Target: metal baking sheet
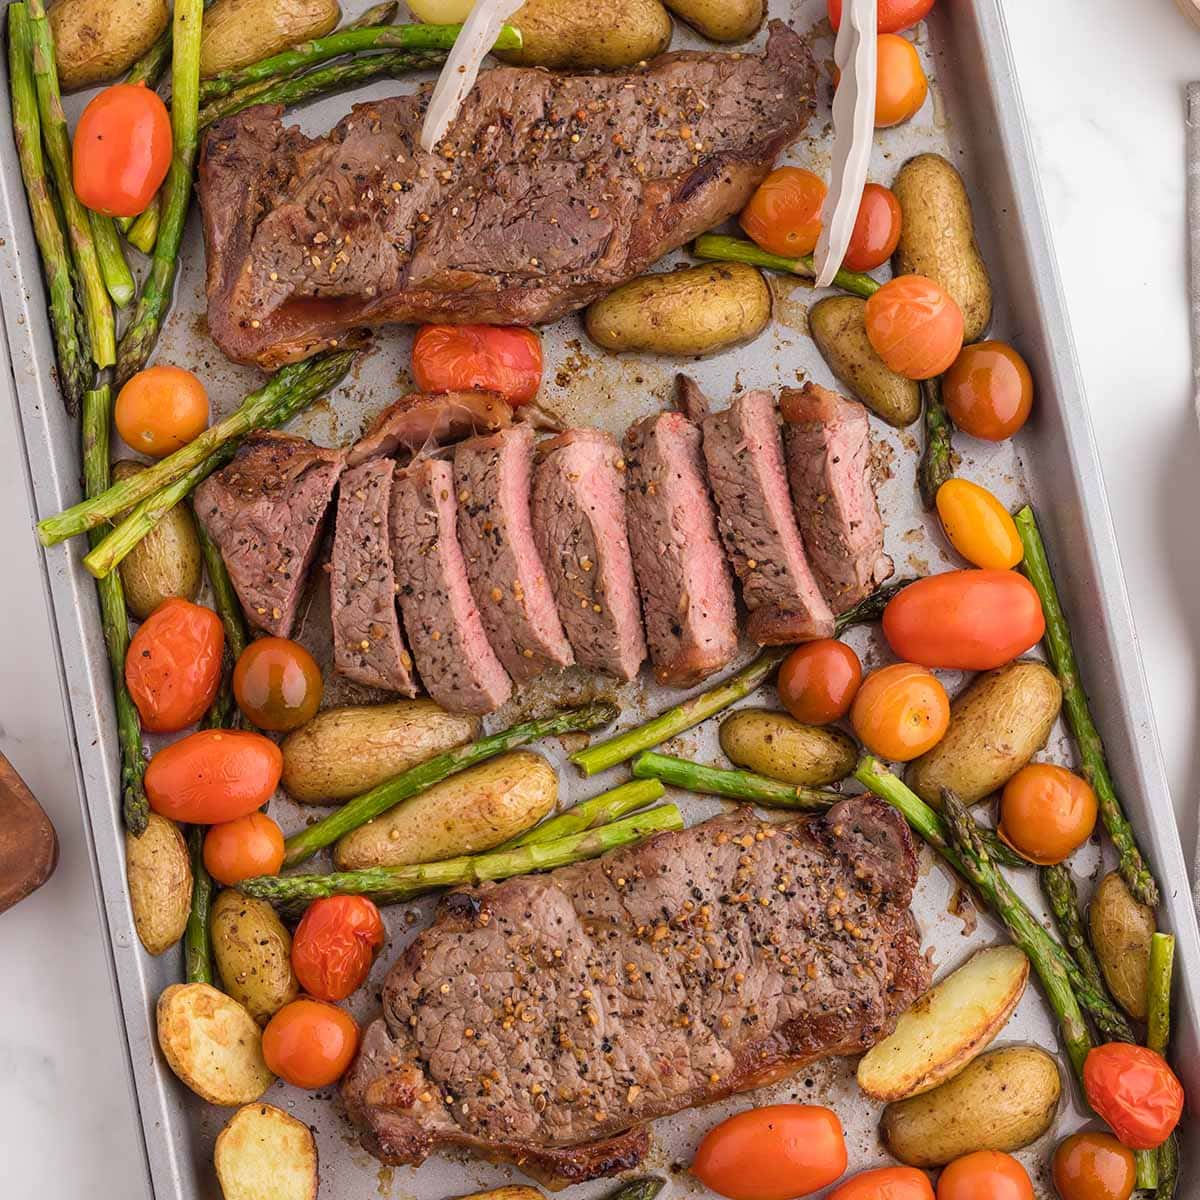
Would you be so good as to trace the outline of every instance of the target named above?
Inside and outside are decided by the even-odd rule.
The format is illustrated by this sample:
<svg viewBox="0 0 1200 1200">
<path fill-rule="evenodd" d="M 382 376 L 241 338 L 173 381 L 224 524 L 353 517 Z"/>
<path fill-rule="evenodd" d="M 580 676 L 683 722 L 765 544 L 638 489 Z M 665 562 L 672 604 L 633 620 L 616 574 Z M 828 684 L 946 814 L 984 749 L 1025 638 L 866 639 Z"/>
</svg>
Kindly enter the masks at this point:
<svg viewBox="0 0 1200 1200">
<path fill-rule="evenodd" d="M 888 183 L 904 159 L 926 149 L 948 154 L 964 172 L 998 299 L 993 334 L 1013 341 L 1029 359 L 1038 388 L 1033 420 L 1013 445 L 991 446 L 959 438 L 963 473 L 990 486 L 1008 504 L 1031 498 L 1038 510 L 1082 661 L 1084 676 L 1126 808 L 1165 888 L 1161 922 L 1179 939 L 1173 1056 L 1193 1098 L 1200 1097 L 1200 943 L 1103 486 L 998 0 L 945 0 L 915 38 L 931 77 L 931 100 L 911 125 L 885 132 L 875 150 L 870 177 Z M 216 1200 L 220 1192 L 210 1163 L 213 1140 L 229 1113 L 201 1103 L 176 1081 L 158 1054 L 152 1021 L 156 996 L 183 971 L 180 953 L 149 959 L 136 940 L 125 884 L 116 773 L 118 757 L 107 669 L 93 583 L 80 564 L 79 539 L 44 554 L 45 584 L 58 641 L 59 671 L 76 744 L 67 759 L 77 776 L 91 837 L 98 896 L 106 917 L 116 1002 L 128 1047 L 128 1085 L 141 1113 L 146 1169 L 144 1196 L 165 1200 Z M 33 507 L 43 517 L 80 498 L 78 437 L 57 395 L 43 288 L 14 152 L 0 154 L 0 297 L 7 336 L 0 386 L 12 390 L 15 435 L 24 439 Z M 305 1094 L 277 1083 L 264 1097 L 312 1124 L 320 1147 L 321 1195 L 436 1200 L 520 1177 L 514 1169 L 436 1155 L 420 1168 L 384 1168 L 362 1150 L 328 1094 Z M 568 422 L 600 424 L 615 431 L 667 401 L 678 362 L 595 352 L 574 316 L 547 331 L 544 403 Z M 878 1106 L 865 1101 L 854 1086 L 851 1061 L 832 1059 L 772 1088 L 657 1122 L 648 1168 L 669 1177 L 669 1198 L 704 1191 L 681 1169 L 705 1128 L 751 1103 L 794 1098 L 831 1105 L 845 1125 L 853 1170 L 887 1161 L 877 1137 Z M 833 383 L 805 328 L 812 292 L 800 281 L 775 278 L 775 321 L 753 344 L 688 366 L 716 398 L 750 386 L 776 387 L 807 377 Z M 902 575 L 952 566 L 934 522 L 919 509 L 914 491 L 917 430 L 897 431 L 873 421 L 888 549 Z M 193 214 L 174 308 L 157 356 L 200 372 L 218 411 L 228 411 L 256 382 L 256 372 L 228 364 L 205 336 L 202 240 Z M 385 331 L 352 379 L 292 426 L 323 444 L 342 443 L 407 386 L 408 333 Z M 1004 936 L 986 916 L 973 923 L 948 912 L 953 883 L 925 850 L 915 911 L 940 969 Z M 429 902 L 388 909 L 389 945 L 352 1007 L 361 1019 L 376 1014 L 378 985 L 402 946 L 427 919 Z M 999 1041 L 1058 1046 L 1049 1008 L 1032 986 Z M 823 0 L 772 0 L 771 12 L 811 35 L 818 62 L 828 62 L 833 51 Z M 1040 1195 L 1052 1194 L 1044 1168 L 1053 1139 L 1085 1121 L 1071 1084 L 1056 1131 L 1022 1153 Z M 787 160 L 823 169 L 829 144 L 827 83 L 808 137 L 791 150 Z M 560 769 L 562 804 L 595 794 L 621 774 L 580 781 L 557 742 L 539 747 Z M 1200 1196 L 1200 1117 L 1185 1115 L 1183 1196 Z M 666 704 L 667 695 L 635 684 L 623 690 L 625 725 Z M 588 692 L 594 681 L 571 672 L 560 683 L 520 698 L 522 708 Z M 324 131 L 348 109 L 349 98 L 337 97 L 306 108 L 297 119 L 309 131 Z M 717 761 L 715 729 L 713 723 L 678 740 L 674 749 Z M 882 654 L 876 630 L 855 630 L 849 637 L 869 665 Z M 719 803 L 677 796 L 691 821 L 721 808 Z M 282 798 L 273 810 L 286 828 L 300 824 L 296 808 Z M 305 630 L 320 648 L 320 600 L 306 615 Z M 1046 756 L 1070 762 L 1069 746 L 1059 728 Z M 387 83 L 364 89 L 355 99 L 391 94 L 411 84 Z M 1098 840 L 1076 862 L 1090 872 L 1102 862 Z M 588 1200 L 612 1188 L 602 1182 L 573 1189 Z M 680 25 L 674 46 L 703 44 Z M 1031 878 L 1017 885 L 1042 912 Z M 4 86 L 0 125 L 10 127 Z"/>
</svg>

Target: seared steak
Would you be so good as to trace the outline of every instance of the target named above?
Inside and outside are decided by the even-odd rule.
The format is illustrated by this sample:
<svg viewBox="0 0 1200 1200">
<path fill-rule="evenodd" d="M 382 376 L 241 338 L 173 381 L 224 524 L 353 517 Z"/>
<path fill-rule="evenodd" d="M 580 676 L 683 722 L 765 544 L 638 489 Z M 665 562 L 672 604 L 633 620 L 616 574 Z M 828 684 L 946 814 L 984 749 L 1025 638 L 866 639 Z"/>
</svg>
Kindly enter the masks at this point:
<svg viewBox="0 0 1200 1200">
<path fill-rule="evenodd" d="M 533 533 L 556 600 L 559 615 L 579 665 L 628 681 L 635 677 L 647 654 L 626 527 L 624 459 L 612 435 L 597 429 L 579 427 L 539 445 L 532 494 Z"/>
<path fill-rule="evenodd" d="M 827 814 L 780 825 L 764 823 L 746 809 L 578 865 L 451 894 L 442 903 L 435 923 L 409 946 L 384 982 L 382 1018 L 370 1027 L 342 1093 L 370 1151 L 389 1164 L 419 1164 L 435 1147 L 460 1146 L 513 1163 L 551 1184 L 573 1183 L 635 1166 L 648 1149 L 645 1121 L 777 1080 L 824 1056 L 859 1054 L 891 1031 L 898 1016 L 928 984 L 929 972 L 909 905 L 917 874 L 917 857 L 907 826 L 893 809 L 870 796 L 839 801 Z"/>
<path fill-rule="evenodd" d="M 194 501 L 196 515 L 219 548 L 249 623 L 275 636 L 289 637 L 335 486 L 344 466 L 344 452 L 319 447 L 302 438 L 280 433 L 265 432 L 248 435 L 229 464 L 198 486 Z"/>
<path fill-rule="evenodd" d="M 357 105 L 327 137 L 312 139 L 282 124 L 280 107 L 254 107 L 212 125 L 202 145 L 199 186 L 207 254 L 208 324 L 213 339 L 231 359 L 273 367 L 335 344 L 349 329 L 382 323 L 435 321 L 531 324 L 556 319 L 642 272 L 655 260 L 741 209 L 785 145 L 799 137 L 812 113 L 816 71 L 806 41 L 776 21 L 764 54 L 675 52 L 629 73 L 567 75 L 528 67 L 483 71 L 437 152 L 424 153 L 417 141 L 430 90 Z"/>
<path fill-rule="evenodd" d="M 489 644 L 469 586 L 464 560 L 456 535 L 457 516 L 452 466 L 444 461 L 425 459 L 397 472 L 392 491 L 390 529 L 404 623 L 425 691 L 441 706 L 455 712 L 489 713 L 503 704 L 511 692 L 511 682 Z"/>
<path fill-rule="evenodd" d="M 883 527 L 870 476 L 871 443 L 868 416 L 863 404 L 808 382 L 800 391 L 785 390 L 781 397 L 789 480 L 799 528 L 817 579 L 834 612 L 840 614 L 865 597 L 893 574 L 893 561 L 883 552 Z"/>
<path fill-rule="evenodd" d="M 444 444 L 477 434 L 491 432 L 510 425 L 513 411 L 500 395 L 482 391 L 466 391 L 438 394 L 415 393 L 400 398 L 378 415 L 367 431 L 347 452 L 348 466 L 355 466 L 372 458 L 395 455 L 399 451 L 414 454 L 430 444 Z"/>
</svg>

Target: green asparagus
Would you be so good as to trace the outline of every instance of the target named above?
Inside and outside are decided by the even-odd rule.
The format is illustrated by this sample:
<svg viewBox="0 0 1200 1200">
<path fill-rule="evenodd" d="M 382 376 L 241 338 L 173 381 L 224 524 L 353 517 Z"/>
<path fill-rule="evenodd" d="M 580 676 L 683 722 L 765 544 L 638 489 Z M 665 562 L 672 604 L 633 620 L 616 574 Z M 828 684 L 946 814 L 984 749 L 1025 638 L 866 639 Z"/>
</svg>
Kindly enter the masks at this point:
<svg viewBox="0 0 1200 1200">
<path fill-rule="evenodd" d="M 203 851 L 205 827 L 192 825 L 187 832 L 193 882 L 191 904 L 184 937 L 186 982 L 201 983 L 213 984 L 210 921 L 212 882 L 204 863 Z"/>
<path fill-rule="evenodd" d="M 647 751 L 638 755 L 631 764 L 632 774 L 639 779 L 655 779 L 687 791 L 751 802 L 766 807 L 805 810 L 821 810 L 829 807 L 843 797 L 837 792 L 812 787 L 794 786 L 749 771 L 721 769 L 707 766 L 684 759 Z"/>
<path fill-rule="evenodd" d="M 665 790 L 661 784 L 653 780 L 634 780 L 579 803 L 502 844 L 495 850 L 507 850 L 526 845 L 550 841 L 610 823 L 648 806 L 661 798 Z"/>
<path fill-rule="evenodd" d="M 145 255 L 152 254 L 157 237 L 161 218 L 161 192 L 157 192 L 145 210 L 131 222 L 126 232 L 128 242 Z"/>
<path fill-rule="evenodd" d="M 695 256 L 707 260 L 741 262 L 813 280 L 817 274 L 812 254 L 794 259 L 766 252 L 751 241 L 721 235 L 705 234 L 696 239 L 692 249 Z M 839 269 L 834 278 L 834 287 L 865 299 L 874 294 L 882 285 L 866 274 Z"/>
<path fill-rule="evenodd" d="M 952 446 L 952 426 L 941 396 L 941 381 L 935 378 L 921 382 L 925 444 L 918 470 L 918 482 L 921 498 L 926 509 L 933 510 L 938 489 L 953 475 Z"/>
<path fill-rule="evenodd" d="M 219 549 L 208 535 L 202 523 L 197 520 L 196 527 L 206 571 L 213 594 L 213 606 L 222 622 L 225 635 L 226 661 L 223 665 L 222 680 L 218 693 L 204 721 L 205 728 L 237 728 L 240 724 L 240 716 L 232 690 L 232 671 L 246 646 L 248 638 L 243 612 Z"/>
<path fill-rule="evenodd" d="M 116 225 L 112 218 L 89 210 L 88 217 L 104 282 L 112 302 L 119 309 L 126 307 L 134 297 L 136 290 L 134 279 L 125 259 Z"/>
<path fill-rule="evenodd" d="M 657 1177 L 649 1176 L 630 1181 L 616 1190 L 607 1200 L 653 1200 L 665 1185 L 665 1181 Z"/>
</svg>

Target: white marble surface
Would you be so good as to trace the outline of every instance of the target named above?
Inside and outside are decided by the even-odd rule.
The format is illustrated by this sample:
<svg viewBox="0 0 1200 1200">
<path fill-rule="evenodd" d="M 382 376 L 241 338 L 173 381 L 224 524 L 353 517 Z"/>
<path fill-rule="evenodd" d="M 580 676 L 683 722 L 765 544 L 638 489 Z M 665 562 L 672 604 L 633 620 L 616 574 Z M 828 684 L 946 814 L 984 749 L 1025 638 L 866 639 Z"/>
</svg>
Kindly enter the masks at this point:
<svg viewBox="0 0 1200 1200">
<path fill-rule="evenodd" d="M 1188 847 L 1195 843 L 1200 740 L 1195 737 L 1197 654 L 1200 643 L 1200 433 L 1193 410 L 1187 319 L 1184 201 L 1183 86 L 1200 72 L 1200 32 L 1179 15 L 1171 0 L 1006 0 L 1020 84 L 1032 126 L 1060 266 L 1100 448 L 1175 803 Z M 117 1200 L 132 1193 L 140 1166 L 135 1119 L 120 1074 L 120 1036 L 103 959 L 87 848 L 73 783 L 63 767 L 64 718 L 50 659 L 50 640 L 20 463 L 10 431 L 0 439 L 0 558 L 5 564 L 0 642 L 0 745 L 53 815 L 62 843 L 61 867 L 48 886 L 0 919 L 0 1192 L 16 1198 Z"/>
</svg>

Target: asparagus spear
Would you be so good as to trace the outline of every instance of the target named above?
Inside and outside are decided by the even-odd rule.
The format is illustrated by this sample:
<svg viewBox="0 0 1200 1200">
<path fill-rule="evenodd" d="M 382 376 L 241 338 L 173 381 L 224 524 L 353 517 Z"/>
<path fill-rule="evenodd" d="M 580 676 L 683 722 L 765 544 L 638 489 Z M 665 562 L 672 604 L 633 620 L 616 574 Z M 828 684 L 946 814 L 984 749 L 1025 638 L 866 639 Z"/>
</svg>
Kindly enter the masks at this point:
<svg viewBox="0 0 1200 1200">
<path fill-rule="evenodd" d="M 344 29 L 356 29 L 390 25 L 398 14 L 399 8 L 398 0 L 387 0 L 387 2 L 375 5 L 367 9 L 357 18 L 347 23 Z"/>
<path fill-rule="evenodd" d="M 751 241 L 720 235 L 706 234 L 697 238 L 693 246 L 693 252 L 696 257 L 708 260 L 740 262 L 815 280 L 816 271 L 812 254 L 795 259 L 776 255 L 762 249 Z M 842 290 L 865 299 L 879 290 L 881 284 L 866 274 L 839 269 L 834 278 L 834 285 Z"/>
<path fill-rule="evenodd" d="M 1175 942 L 1174 935 L 1156 932 L 1151 939 L 1147 994 L 1147 1047 L 1165 1057 L 1170 1037 L 1170 1000 Z M 1174 1132 L 1156 1151 L 1156 1173 L 1155 1194 L 1156 1200 L 1172 1200 L 1178 1182 L 1179 1154 L 1177 1136 Z"/>
<path fill-rule="evenodd" d="M 190 854 L 193 883 L 191 904 L 184 937 L 186 982 L 213 984 L 209 918 L 211 905 L 212 882 L 204 863 L 203 850 L 205 831 L 204 826 L 189 826 L 187 837 Z"/>
<path fill-rule="evenodd" d="M 720 769 L 679 758 L 648 751 L 638 755 L 631 764 L 633 776 L 639 779 L 654 779 L 688 791 L 746 801 L 769 807 L 805 810 L 818 810 L 827 808 L 843 797 L 838 793 L 824 789 L 790 785 L 749 771 Z"/>
<path fill-rule="evenodd" d="M 922 380 L 921 387 L 924 403 L 923 419 L 925 435 L 925 445 L 918 469 L 918 484 L 924 506 L 929 510 L 934 509 L 937 490 L 953 475 L 952 452 L 952 426 L 946 409 L 942 401 L 940 379 Z"/>
<path fill-rule="evenodd" d="M 650 1176 L 630 1181 L 622 1186 L 610 1196 L 607 1200 L 653 1200 L 665 1185 L 665 1181 L 656 1177 Z"/>
<path fill-rule="evenodd" d="M 223 665 L 222 684 L 204 721 L 205 728 L 236 728 L 241 722 L 232 689 L 232 670 L 246 647 L 248 638 L 243 612 L 219 549 L 208 535 L 202 523 L 197 519 L 196 527 L 206 571 L 213 594 L 215 610 L 221 619 L 225 634 L 225 644 L 228 661 Z"/>
<path fill-rule="evenodd" d="M 128 305 L 135 295 L 136 288 L 132 274 L 125 259 L 116 225 L 111 217 L 89 210 L 88 217 L 105 286 L 113 303 L 119 310 Z"/>
<path fill-rule="evenodd" d="M 552 841 L 610 823 L 648 806 L 661 798 L 665 790 L 657 780 L 638 779 L 624 784 L 584 801 L 496 847 L 496 851 L 513 849 L 521 846 Z"/>
<path fill-rule="evenodd" d="M 1095 791 L 1103 823 L 1119 855 L 1119 870 L 1130 891 L 1139 900 L 1153 908 L 1158 906 L 1160 894 L 1159 887 L 1137 844 L 1135 834 L 1123 810 L 1110 774 L 1101 738 L 1092 718 L 1079 674 L 1069 628 L 1048 562 L 1043 541 L 1032 509 L 1027 504 L 1014 517 L 1024 551 L 1021 569 L 1038 593 L 1046 623 L 1045 644 L 1048 656 L 1062 686 L 1067 721 L 1078 747 L 1083 774 Z"/>
<path fill-rule="evenodd" d="M 124 231 L 130 244 L 144 254 L 149 256 L 153 251 L 161 221 L 161 192 L 155 194 L 148 206 L 141 214 L 131 221 Z"/>
</svg>

